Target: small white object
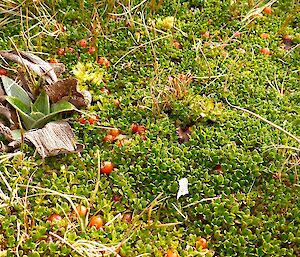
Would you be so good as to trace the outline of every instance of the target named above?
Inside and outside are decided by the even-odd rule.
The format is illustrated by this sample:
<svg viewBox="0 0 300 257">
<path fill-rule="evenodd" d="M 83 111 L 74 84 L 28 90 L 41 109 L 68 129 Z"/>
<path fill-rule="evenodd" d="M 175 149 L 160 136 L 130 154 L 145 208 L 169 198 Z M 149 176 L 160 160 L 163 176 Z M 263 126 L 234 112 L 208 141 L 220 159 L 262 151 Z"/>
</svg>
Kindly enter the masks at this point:
<svg viewBox="0 0 300 257">
<path fill-rule="evenodd" d="M 182 196 L 188 194 L 189 194 L 188 187 L 188 182 L 187 178 L 182 178 L 184 179 L 180 179 L 179 182 L 179 189 L 177 195 L 177 200 Z"/>
</svg>

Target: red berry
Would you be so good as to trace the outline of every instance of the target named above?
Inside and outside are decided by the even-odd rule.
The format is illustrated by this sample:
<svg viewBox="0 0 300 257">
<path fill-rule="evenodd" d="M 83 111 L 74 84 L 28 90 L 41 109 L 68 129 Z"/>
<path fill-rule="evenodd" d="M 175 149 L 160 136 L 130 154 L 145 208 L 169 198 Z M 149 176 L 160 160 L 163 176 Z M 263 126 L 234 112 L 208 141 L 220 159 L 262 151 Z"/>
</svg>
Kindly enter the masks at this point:
<svg viewBox="0 0 300 257">
<path fill-rule="evenodd" d="M 116 137 L 120 134 L 120 130 L 117 128 L 113 128 L 112 130 L 111 128 L 109 134 L 115 137 Z"/>
<path fill-rule="evenodd" d="M 131 125 L 132 134 L 133 133 L 137 133 L 138 129 L 138 124 L 134 123 Z"/>
<path fill-rule="evenodd" d="M 178 254 L 171 249 L 168 249 L 166 256 L 167 257 L 178 257 Z"/>
<path fill-rule="evenodd" d="M 182 49 L 182 46 L 178 41 L 174 40 L 173 43 L 174 48 L 178 49 Z"/>
<path fill-rule="evenodd" d="M 0 75 L 5 75 L 6 77 L 7 73 L 7 70 L 0 68 Z"/>
<path fill-rule="evenodd" d="M 207 247 L 207 240 L 204 238 L 199 238 L 196 243 L 196 245 L 199 245 L 202 249 L 206 249 Z"/>
<path fill-rule="evenodd" d="M 100 58 L 97 62 L 100 66 L 104 66 L 103 65 L 107 68 L 109 67 L 109 63 L 108 59 L 104 57 L 100 57 Z"/>
<path fill-rule="evenodd" d="M 114 104 L 116 108 L 119 108 L 121 103 L 118 99 L 114 99 L 113 101 L 113 105 Z"/>
<path fill-rule="evenodd" d="M 106 142 L 113 143 L 114 139 L 115 141 L 115 136 L 109 134 L 105 136 L 103 140 L 103 142 Z"/>
<path fill-rule="evenodd" d="M 260 51 L 260 53 L 266 55 L 270 55 L 270 51 L 269 48 L 262 48 Z"/>
<path fill-rule="evenodd" d="M 143 135 L 145 133 L 146 129 L 144 126 L 140 126 L 140 124 L 137 128 L 137 132 L 139 135 Z"/>
<path fill-rule="evenodd" d="M 122 198 L 122 196 L 117 194 L 115 194 L 114 196 L 113 194 L 112 200 L 115 202 L 120 202 Z"/>
<path fill-rule="evenodd" d="M 100 168 L 100 172 L 105 174 L 109 174 L 113 171 L 114 167 L 112 162 L 108 161 L 104 161 L 106 162 L 103 162 Z"/>
<path fill-rule="evenodd" d="M 90 125 L 92 125 L 99 120 L 98 119 L 96 116 L 90 116 L 89 118 L 88 116 L 88 121 Z"/>
<path fill-rule="evenodd" d="M 58 221 L 62 220 L 62 217 L 58 214 L 52 214 L 48 217 L 48 221 L 52 222 L 53 221 Z"/>
<path fill-rule="evenodd" d="M 64 56 L 65 54 L 65 49 L 63 48 L 58 48 L 57 50 L 57 54 L 60 56 Z"/>
<path fill-rule="evenodd" d="M 221 164 L 217 164 L 214 169 L 216 170 L 214 171 L 217 171 L 220 175 L 222 172 L 222 168 Z"/>
<path fill-rule="evenodd" d="M 85 48 L 87 47 L 87 43 L 85 39 L 81 39 L 79 42 L 80 47 Z"/>
<path fill-rule="evenodd" d="M 67 50 L 68 52 L 73 53 L 76 51 L 71 47 L 70 46 Z"/>
<path fill-rule="evenodd" d="M 90 221 L 89 226 L 90 227 L 91 227 L 95 226 L 97 230 L 101 228 L 103 225 L 103 221 L 100 216 L 93 216 Z"/>
<path fill-rule="evenodd" d="M 238 31 L 237 31 L 233 33 L 233 37 L 240 37 L 241 33 Z"/>
<path fill-rule="evenodd" d="M 87 208 L 86 207 L 82 205 L 78 205 L 76 208 L 77 212 L 78 212 L 79 216 L 84 217 L 87 213 Z"/>
<path fill-rule="evenodd" d="M 210 37 L 210 35 L 209 31 L 205 31 L 207 32 L 203 32 L 202 35 L 203 37 L 208 38 Z"/>
<path fill-rule="evenodd" d="M 80 117 L 78 121 L 79 121 L 80 124 L 84 125 L 86 123 L 86 119 L 84 117 Z"/>
<path fill-rule="evenodd" d="M 283 35 L 283 40 L 289 41 L 293 39 L 294 38 L 290 35 L 285 35 L 284 37 Z"/>
<path fill-rule="evenodd" d="M 51 58 L 49 62 L 49 63 L 53 64 L 57 64 L 58 62 L 55 58 Z"/>
<path fill-rule="evenodd" d="M 262 33 L 261 32 L 260 37 L 264 39 L 268 39 L 269 36 L 268 33 Z"/>
<path fill-rule="evenodd" d="M 265 7 L 263 10 L 263 12 L 267 14 L 271 14 L 272 12 L 272 8 L 270 7 Z"/>
<path fill-rule="evenodd" d="M 94 54 L 95 50 L 96 50 L 95 47 L 90 47 L 88 50 L 89 55 L 90 54 Z"/>
<path fill-rule="evenodd" d="M 130 222 L 131 224 L 132 219 L 132 215 L 129 213 L 125 213 L 123 216 L 122 220 L 129 224 Z"/>
</svg>

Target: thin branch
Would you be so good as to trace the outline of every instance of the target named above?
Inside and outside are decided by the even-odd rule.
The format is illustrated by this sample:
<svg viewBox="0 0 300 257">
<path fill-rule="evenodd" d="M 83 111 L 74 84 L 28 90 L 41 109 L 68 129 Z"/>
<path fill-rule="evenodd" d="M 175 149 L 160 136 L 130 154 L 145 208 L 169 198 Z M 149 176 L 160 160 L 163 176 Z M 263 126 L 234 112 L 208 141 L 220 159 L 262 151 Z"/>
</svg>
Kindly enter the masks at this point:
<svg viewBox="0 0 300 257">
<path fill-rule="evenodd" d="M 198 201 L 187 205 L 181 208 L 184 208 L 182 209 L 186 208 L 196 205 L 202 202 L 215 200 L 220 198 L 220 196 L 215 196 L 217 197 L 205 198 L 204 198 Z"/>
</svg>

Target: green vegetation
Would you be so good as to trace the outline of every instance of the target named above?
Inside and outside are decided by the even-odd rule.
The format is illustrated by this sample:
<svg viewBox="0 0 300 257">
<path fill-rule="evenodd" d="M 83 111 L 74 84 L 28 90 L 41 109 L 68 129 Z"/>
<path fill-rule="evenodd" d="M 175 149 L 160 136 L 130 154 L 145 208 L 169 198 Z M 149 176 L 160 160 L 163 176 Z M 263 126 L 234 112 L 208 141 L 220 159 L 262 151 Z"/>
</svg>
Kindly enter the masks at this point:
<svg viewBox="0 0 300 257">
<path fill-rule="evenodd" d="M 2 78 L 3 86 L 5 90 L 7 95 L 6 99 L 19 113 L 25 126 L 25 128 L 29 129 L 42 127 L 48 122 L 56 115 L 62 112 L 74 110 L 75 106 L 68 102 L 63 100 L 50 106 L 50 101 L 48 96 L 44 90 L 39 94 L 34 103 L 33 103 L 25 90 L 13 80 L 4 76 Z"/>
<path fill-rule="evenodd" d="M 58 61 L 66 65 L 65 77 L 76 76 L 80 89 L 89 90 L 93 97 L 92 106 L 67 116 L 79 142 L 86 146 L 80 154 L 58 155 L 41 160 L 31 145 L 23 144 L 17 154 L 3 153 L 0 158 L 0 256 L 131 256 L 177 256 L 267 256 L 300 256 L 300 188 L 299 179 L 300 95 L 299 86 L 300 64 L 300 4 L 293 0 L 263 1 L 247 0 L 182 0 L 174 1 L 150 0 L 146 1 L 84 0 L 71 1 L 63 0 L 4 0 L 0 5 L 0 50 L 18 49 L 24 51 L 31 51 L 50 62 Z M 15 79 L 20 66 L 0 59 L 0 68 L 8 71 L 7 77 Z M 178 181 L 187 177 L 190 193 L 177 199 Z M 112 162 L 114 167 L 109 175 L 100 172 L 101 164 L 106 161 Z M 104 137 L 110 133 L 110 128 L 119 128 L 122 134 L 103 142 Z M 104 223 L 100 227 L 91 226 L 90 220 L 95 215 Z M 87 215 L 75 211 L 78 204 L 88 207 Z M 178 128 L 189 133 L 179 144 Z M 263 11 L 264 6 L 272 6 L 270 15 Z M 59 214 L 61 218 L 47 219 L 51 214 Z M 195 243 L 201 238 L 208 241 L 203 244 Z M 289 42 L 286 35 L 293 36 Z M 134 123 L 140 125 L 132 129 Z"/>
</svg>

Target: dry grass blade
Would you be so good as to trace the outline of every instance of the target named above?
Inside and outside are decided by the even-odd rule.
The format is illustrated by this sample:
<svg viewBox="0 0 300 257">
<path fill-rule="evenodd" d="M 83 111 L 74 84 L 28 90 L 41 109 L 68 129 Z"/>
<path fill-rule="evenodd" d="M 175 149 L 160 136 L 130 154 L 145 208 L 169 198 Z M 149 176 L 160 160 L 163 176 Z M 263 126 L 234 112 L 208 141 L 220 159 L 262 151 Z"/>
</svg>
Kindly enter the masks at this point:
<svg viewBox="0 0 300 257">
<path fill-rule="evenodd" d="M 128 9 L 124 12 L 119 14 L 109 13 L 109 15 L 116 16 L 123 16 L 129 14 L 136 9 L 142 5 L 149 0 L 144 0 L 135 6 L 131 8 L 125 8 Z"/>
<path fill-rule="evenodd" d="M 186 220 L 187 220 L 187 216 L 184 215 L 181 211 L 180 209 L 179 211 L 179 209 L 173 202 L 172 205 L 179 214 Z"/>
<path fill-rule="evenodd" d="M 32 1 L 32 5 L 28 5 L 28 1 L 23 0 L 20 4 L 14 1 L 7 0 L 3 0 L 0 4 L 0 14 L 4 14 L 6 18 L 0 19 L 0 28 L 10 23 L 14 22 L 22 28 L 21 35 L 27 48 L 28 49 L 32 50 L 36 49 L 36 47 L 32 40 L 37 37 L 50 36 L 52 37 L 57 36 L 64 32 L 60 29 L 53 30 L 53 28 L 57 28 L 57 22 L 55 18 L 56 13 L 52 14 L 50 12 L 50 8 L 42 1 Z"/>
<path fill-rule="evenodd" d="M 281 127 L 266 119 L 261 116 L 260 115 L 253 112 L 247 109 L 237 106 L 233 105 L 229 102 L 227 98 L 225 99 L 229 106 L 230 106 L 237 109 L 252 115 L 261 120 L 267 123 L 273 127 L 274 127 L 287 135 L 293 139 L 298 143 L 300 144 L 300 139 L 292 134 Z"/>
<path fill-rule="evenodd" d="M 0 27 L 4 27 L 8 25 L 8 24 L 13 22 L 17 20 L 12 20 L 8 17 L 6 18 L 1 18 L 0 21 Z"/>
<path fill-rule="evenodd" d="M 81 256 L 85 257 L 86 255 L 83 254 L 74 247 L 73 246 L 72 244 L 68 243 L 65 239 L 58 235 L 50 231 L 49 234 L 54 237 L 56 238 L 62 242 L 67 245 Z"/>
<path fill-rule="evenodd" d="M 300 152 L 300 148 L 288 146 L 286 145 L 274 145 L 270 146 L 267 146 L 262 148 L 271 149 L 269 148 L 283 149 L 296 151 Z"/>
<path fill-rule="evenodd" d="M 10 14 L 12 16 L 21 16 L 19 11 L 15 11 L 20 9 L 21 8 L 23 3 L 21 3 L 19 4 L 13 1 L 5 0 L 3 0 L 1 4 L 0 2 L 0 14 Z M 9 16 L 8 18 L 10 18 Z"/>
<path fill-rule="evenodd" d="M 153 43 L 154 42 L 159 41 L 166 38 L 171 37 L 171 35 L 168 35 L 161 37 L 145 43 L 143 44 L 141 44 L 133 48 L 126 53 L 115 62 L 113 66 L 116 67 L 117 64 L 123 59 L 130 54 L 148 45 Z"/>
<path fill-rule="evenodd" d="M 67 194 L 56 191 L 46 188 L 36 186 L 26 185 L 16 184 L 20 187 L 24 187 L 44 191 L 48 193 L 44 193 L 42 194 L 56 195 L 64 198 L 69 201 L 72 206 L 75 210 L 75 206 L 76 207 L 72 200 L 72 198 L 77 199 L 84 200 L 88 206 L 88 203 L 89 205 L 88 199 L 84 197 L 72 195 Z M 26 196 L 29 197 L 33 197 L 37 195 L 42 195 L 40 194 L 33 194 L 31 195 Z"/>
<path fill-rule="evenodd" d="M 186 208 L 196 205 L 202 202 L 211 201 L 215 200 L 220 198 L 222 196 L 215 196 L 217 197 L 205 198 L 204 198 L 196 202 L 194 202 L 183 207 L 182 207 L 183 209 Z"/>
<path fill-rule="evenodd" d="M 76 249 L 76 252 L 83 254 L 83 256 L 93 257 L 104 256 L 110 256 L 113 254 L 116 256 L 121 256 L 118 254 L 118 250 L 120 246 L 120 244 L 118 244 L 114 246 L 107 246 L 98 242 L 94 241 L 86 240 L 76 240 L 72 245 L 72 249 Z"/>
<path fill-rule="evenodd" d="M 24 154 L 20 151 L 19 151 L 15 153 L 10 153 L 2 155 L 0 155 L 0 164 L 1 164 L 13 157 L 22 155 Z"/>
<path fill-rule="evenodd" d="M 265 7 L 269 7 L 277 1 L 278 0 L 273 0 L 271 1 L 270 1 L 264 5 L 260 7 L 259 6 L 262 2 L 262 1 L 257 4 L 254 8 L 250 10 L 242 20 L 241 23 L 248 22 L 246 23 L 250 23 L 253 20 L 263 11 Z"/>
</svg>

